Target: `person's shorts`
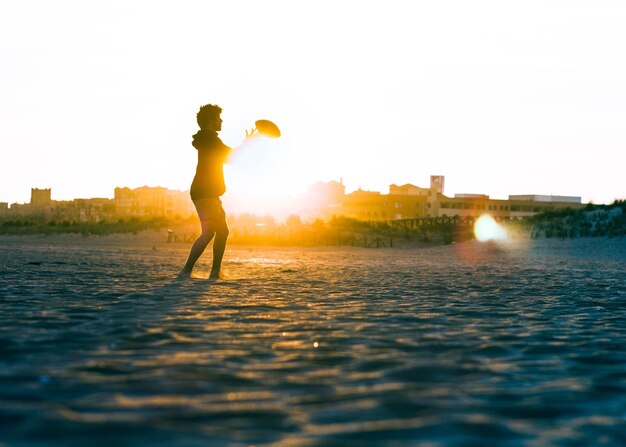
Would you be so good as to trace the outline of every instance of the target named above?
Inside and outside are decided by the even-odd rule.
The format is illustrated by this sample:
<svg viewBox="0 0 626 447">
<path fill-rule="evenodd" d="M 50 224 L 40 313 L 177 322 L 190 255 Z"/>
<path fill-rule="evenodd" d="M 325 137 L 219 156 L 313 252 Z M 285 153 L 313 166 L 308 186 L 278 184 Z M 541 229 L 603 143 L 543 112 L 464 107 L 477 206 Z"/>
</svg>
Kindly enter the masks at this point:
<svg viewBox="0 0 626 447">
<path fill-rule="evenodd" d="M 201 222 L 208 223 L 217 231 L 228 231 L 225 212 L 222 206 L 222 201 L 218 198 L 201 198 L 197 199 L 192 199 Z"/>
</svg>

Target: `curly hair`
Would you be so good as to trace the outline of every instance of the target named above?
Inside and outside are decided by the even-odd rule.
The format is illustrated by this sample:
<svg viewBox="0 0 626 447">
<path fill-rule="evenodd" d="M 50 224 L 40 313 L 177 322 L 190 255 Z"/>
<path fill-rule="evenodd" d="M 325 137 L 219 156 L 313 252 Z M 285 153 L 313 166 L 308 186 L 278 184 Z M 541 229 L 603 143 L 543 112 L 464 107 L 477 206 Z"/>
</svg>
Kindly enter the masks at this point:
<svg viewBox="0 0 626 447">
<path fill-rule="evenodd" d="M 197 114 L 197 123 L 201 129 L 205 128 L 209 122 L 219 117 L 222 111 L 221 107 L 217 105 L 211 104 L 208 104 L 201 106 Z"/>
</svg>

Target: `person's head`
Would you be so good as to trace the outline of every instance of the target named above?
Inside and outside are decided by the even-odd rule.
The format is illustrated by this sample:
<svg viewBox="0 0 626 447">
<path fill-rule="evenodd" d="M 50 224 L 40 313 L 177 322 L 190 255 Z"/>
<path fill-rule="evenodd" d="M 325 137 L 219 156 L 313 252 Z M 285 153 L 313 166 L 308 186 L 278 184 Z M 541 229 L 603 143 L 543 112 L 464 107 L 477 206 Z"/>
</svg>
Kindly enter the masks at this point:
<svg viewBox="0 0 626 447">
<path fill-rule="evenodd" d="M 220 131 L 221 129 L 222 120 L 220 116 L 222 109 L 217 105 L 209 104 L 201 106 L 197 114 L 197 122 L 199 126 L 202 130 L 216 131 Z"/>
</svg>

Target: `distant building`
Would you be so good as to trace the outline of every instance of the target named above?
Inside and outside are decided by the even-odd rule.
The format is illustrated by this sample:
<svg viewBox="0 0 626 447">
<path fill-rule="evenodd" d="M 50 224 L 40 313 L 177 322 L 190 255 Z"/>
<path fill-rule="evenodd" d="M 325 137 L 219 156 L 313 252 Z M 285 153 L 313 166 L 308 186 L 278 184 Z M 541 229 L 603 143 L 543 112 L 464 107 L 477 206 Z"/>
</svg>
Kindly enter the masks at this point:
<svg viewBox="0 0 626 447">
<path fill-rule="evenodd" d="M 34 214 L 30 204 L 11 203 L 8 211 L 2 213 L 2 216 L 6 218 L 21 218 L 28 217 Z"/>
<path fill-rule="evenodd" d="M 523 196 L 509 196 L 509 200 L 491 199 L 488 195 L 461 193 L 449 198 L 443 194 L 445 178 L 440 175 L 432 175 L 430 179 L 430 188 L 421 188 L 412 184 L 398 185 L 393 184 L 389 186 L 389 194 L 381 194 L 380 192 L 359 190 L 343 195 L 339 202 L 334 197 L 332 207 L 325 202 L 318 204 L 318 209 L 324 209 L 325 213 L 318 217 L 329 218 L 329 214 L 349 217 L 361 220 L 380 221 L 426 217 L 455 216 L 478 216 L 485 214 L 501 217 L 524 217 L 551 210 L 582 207 L 580 197 L 527 195 Z"/>
<path fill-rule="evenodd" d="M 428 195 L 421 192 L 422 188 L 399 188 L 394 185 L 390 185 L 390 191 L 400 191 L 384 195 L 378 192 L 358 190 L 346 195 L 338 214 L 361 220 L 380 221 L 420 217 L 425 217 L 427 209 Z"/>
<path fill-rule="evenodd" d="M 116 211 L 119 216 L 132 216 L 143 217 L 164 215 L 165 205 L 165 196 L 166 188 L 159 187 L 153 188 L 145 186 L 144 187 L 133 189 L 126 187 L 116 187 L 114 191 L 114 202 L 116 207 Z"/>
<path fill-rule="evenodd" d="M 35 208 L 46 207 L 50 206 L 52 202 L 51 197 L 51 188 L 46 189 L 42 189 L 32 188 L 31 191 L 31 196 L 30 205 Z"/>
<path fill-rule="evenodd" d="M 339 182 L 335 181 L 325 182 L 317 182 L 311 185 L 308 189 L 304 199 L 303 209 L 303 213 L 306 217 L 328 219 L 334 215 L 338 214 L 344 200 L 345 194 L 345 187 L 341 179 Z"/>
<path fill-rule="evenodd" d="M 114 202 L 110 199 L 106 198 L 92 198 L 88 199 L 75 199 L 71 204 L 74 209 L 74 217 L 81 222 L 100 222 L 115 219 L 117 215 Z"/>
<path fill-rule="evenodd" d="M 114 200 L 116 211 L 119 216 L 150 217 L 162 216 L 169 217 L 181 217 L 185 218 L 193 214 L 195 209 L 188 192 L 178 191 L 174 191 L 161 187 L 151 187 L 146 186 L 134 189 L 117 187 L 114 191 Z"/>
<path fill-rule="evenodd" d="M 489 195 L 479 194 L 473 194 L 461 193 L 459 194 L 455 194 L 454 196 L 455 198 L 472 199 L 489 199 Z"/>
<path fill-rule="evenodd" d="M 51 211 L 53 202 L 51 198 L 51 188 L 45 189 L 31 188 L 31 198 L 30 203 L 16 209 L 21 215 L 36 215 L 40 217 L 46 217 Z"/>
<path fill-rule="evenodd" d="M 444 191 L 444 185 L 445 177 L 442 175 L 431 175 L 430 178 L 430 186 L 431 194 L 434 196 L 439 195 L 443 195 Z"/>
<path fill-rule="evenodd" d="M 516 201 L 546 202 L 553 203 L 566 203 L 581 204 L 581 197 L 567 196 L 540 195 L 539 195 L 509 195 L 509 200 Z"/>
<path fill-rule="evenodd" d="M 180 217 L 185 218 L 195 214 L 195 207 L 191 199 L 188 191 L 184 191 L 166 190 L 164 209 L 164 216 L 172 218 Z"/>
<path fill-rule="evenodd" d="M 340 207 L 336 210 L 337 214 L 361 220 L 388 220 L 392 218 L 387 209 L 388 201 L 380 192 L 366 191 L 358 188 L 358 190 L 348 194 L 344 198 Z"/>
<path fill-rule="evenodd" d="M 582 207 L 581 197 L 542 195 L 510 195 L 508 200 L 495 200 L 484 194 L 457 194 L 453 197 L 444 196 L 444 176 L 434 174 L 430 179 L 430 188 L 422 188 L 412 184 L 390 185 L 388 194 L 360 189 L 346 195 L 343 181 L 317 182 L 309 187 L 301 210 L 305 218 L 317 218 L 328 219 L 334 216 L 346 216 L 361 220 L 384 221 L 425 217 L 454 216 L 478 216 L 484 214 L 503 217 L 524 217 L 551 210 Z M 196 213 L 188 191 L 175 191 L 160 187 L 143 187 L 132 189 L 124 187 L 115 187 L 113 199 L 103 198 L 77 199 L 70 201 L 56 201 L 51 199 L 51 189 L 31 189 L 31 202 L 27 204 L 16 204 L 0 203 L 0 217 L 17 218 L 30 217 L 61 221 L 97 222 L 129 217 L 153 217 L 186 218 Z"/>
<path fill-rule="evenodd" d="M 428 196 L 430 193 L 430 189 L 426 188 L 421 188 L 417 186 L 411 184 L 407 184 L 399 186 L 394 184 L 389 186 L 389 195 L 400 195 L 423 196 Z"/>
<path fill-rule="evenodd" d="M 459 197 L 450 198 L 443 196 L 439 199 L 438 216 L 479 216 L 483 214 L 489 214 L 495 217 L 528 217 L 543 212 L 567 208 L 580 208 L 583 206 L 580 202 L 556 201 L 535 201 L 511 199 L 505 200 L 490 199 L 488 195 L 459 195 Z"/>
<path fill-rule="evenodd" d="M 57 201 L 51 199 L 51 189 L 31 189 L 31 202 L 27 204 L 16 204 L 0 203 L 0 216 L 7 218 L 30 218 L 74 222 L 94 222 L 109 221 L 125 217 L 157 217 L 186 218 L 195 213 L 195 209 L 189 195 L 188 191 L 175 191 L 160 187 L 144 187 L 136 189 L 120 188 L 114 188 L 115 199 L 103 198 L 76 199 L 69 201 Z"/>
</svg>

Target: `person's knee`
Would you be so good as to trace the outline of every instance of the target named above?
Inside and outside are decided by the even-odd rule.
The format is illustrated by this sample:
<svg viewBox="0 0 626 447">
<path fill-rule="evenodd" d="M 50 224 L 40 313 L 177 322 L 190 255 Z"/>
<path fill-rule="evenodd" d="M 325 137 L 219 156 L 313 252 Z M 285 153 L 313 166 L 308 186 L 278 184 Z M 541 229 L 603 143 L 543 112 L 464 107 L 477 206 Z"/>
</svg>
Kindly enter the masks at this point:
<svg viewBox="0 0 626 447">
<path fill-rule="evenodd" d="M 208 244 L 211 240 L 214 237 L 215 233 L 214 231 L 203 231 L 199 237 L 198 239 L 203 243 L 208 245 Z"/>
<path fill-rule="evenodd" d="M 216 237 L 226 238 L 229 234 L 229 230 L 228 226 L 224 225 L 219 227 L 216 232 Z"/>
</svg>

